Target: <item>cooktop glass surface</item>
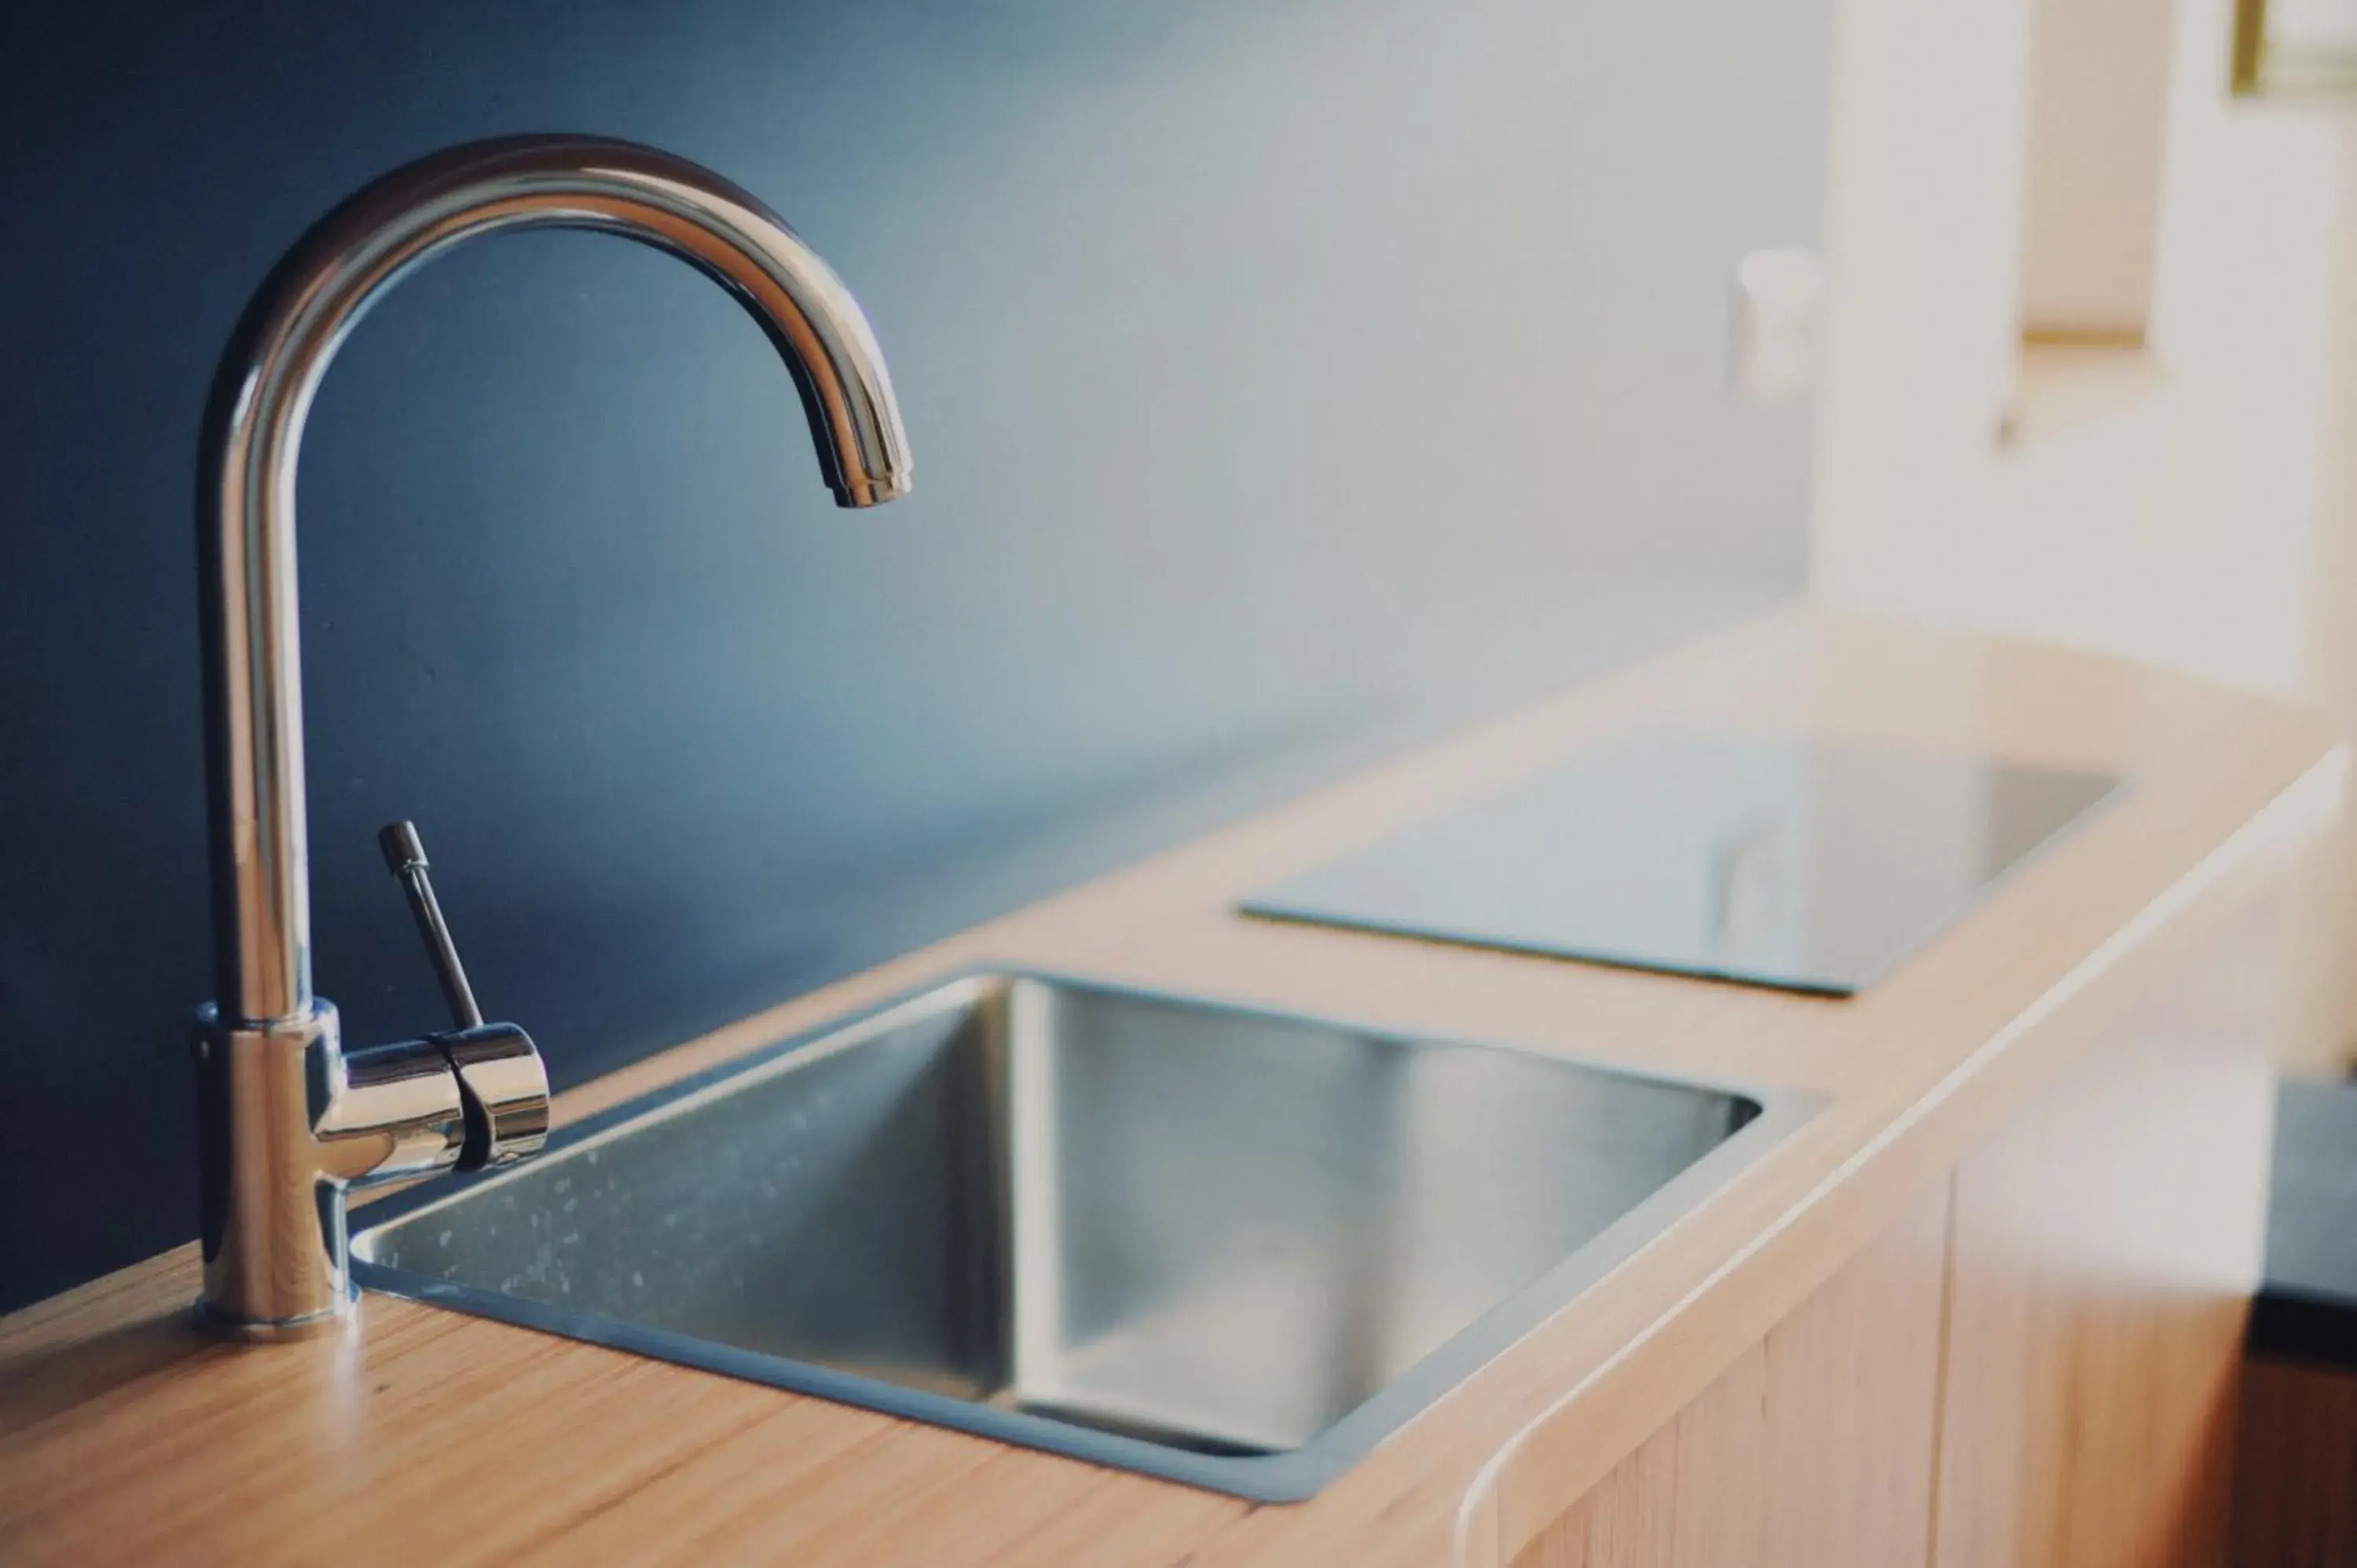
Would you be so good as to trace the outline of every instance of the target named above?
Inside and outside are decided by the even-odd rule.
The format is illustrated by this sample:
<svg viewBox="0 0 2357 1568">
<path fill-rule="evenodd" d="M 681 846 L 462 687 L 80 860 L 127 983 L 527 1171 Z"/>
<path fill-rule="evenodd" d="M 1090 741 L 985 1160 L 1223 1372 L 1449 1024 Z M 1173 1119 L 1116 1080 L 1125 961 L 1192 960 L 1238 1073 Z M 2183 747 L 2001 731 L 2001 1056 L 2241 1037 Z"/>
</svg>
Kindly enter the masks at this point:
<svg viewBox="0 0 2357 1568">
<path fill-rule="evenodd" d="M 1533 779 L 1251 897 L 1245 913 L 1841 995 L 1860 990 L 1969 911 L 1998 879 L 2062 837 L 2124 786 L 2114 775 L 2011 765 L 1976 757 L 1816 742 L 1664 735 L 1638 737 L 1573 759 Z"/>
</svg>

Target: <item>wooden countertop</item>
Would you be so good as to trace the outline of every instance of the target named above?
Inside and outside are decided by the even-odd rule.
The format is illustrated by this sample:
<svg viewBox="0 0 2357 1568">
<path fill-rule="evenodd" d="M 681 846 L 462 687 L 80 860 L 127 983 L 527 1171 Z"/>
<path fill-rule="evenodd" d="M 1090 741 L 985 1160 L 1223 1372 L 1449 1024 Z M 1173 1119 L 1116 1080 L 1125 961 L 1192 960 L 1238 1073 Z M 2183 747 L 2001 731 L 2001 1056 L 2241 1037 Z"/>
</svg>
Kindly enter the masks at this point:
<svg viewBox="0 0 2357 1568">
<path fill-rule="evenodd" d="M 2281 704 L 2086 656 L 1899 631 L 1797 607 L 1605 679 L 1236 827 L 746 1021 L 564 1097 L 559 1119 L 580 1114 L 967 964 L 1011 962 L 1703 1075 L 1723 1074 L 1820 1090 L 1830 1106 L 1679 1224 L 1303 1506 L 1263 1507 L 395 1300 L 369 1297 L 350 1337 L 252 1351 L 204 1341 L 184 1324 L 197 1264 L 186 1247 L 0 1321 L 0 1559 L 13 1564 L 222 1562 L 911 1564 L 1491 1564 L 1504 1562 L 1925 1190 L 2002 1115 L 2066 1066 L 2100 1022 L 2222 911 L 2268 885 L 2339 806 L 2345 762 L 2322 720 Z M 1617 735 L 1652 726 L 1819 736 L 1984 750 L 2008 759 L 2136 773 L 2140 786 L 1861 997 L 1836 1001 L 1233 917 L 1238 896 Z"/>
</svg>

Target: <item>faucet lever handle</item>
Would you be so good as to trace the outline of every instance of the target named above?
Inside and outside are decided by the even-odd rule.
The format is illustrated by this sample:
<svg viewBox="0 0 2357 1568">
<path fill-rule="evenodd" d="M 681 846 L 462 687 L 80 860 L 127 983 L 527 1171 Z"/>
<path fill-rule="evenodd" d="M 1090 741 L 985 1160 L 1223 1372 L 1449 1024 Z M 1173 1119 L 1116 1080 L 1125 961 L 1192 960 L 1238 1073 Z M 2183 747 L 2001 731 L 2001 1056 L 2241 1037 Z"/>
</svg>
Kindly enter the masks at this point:
<svg viewBox="0 0 2357 1568">
<path fill-rule="evenodd" d="M 381 829 L 379 842 L 390 869 L 402 883 L 456 1026 L 432 1039 L 457 1081 L 465 1119 L 464 1144 L 455 1167 L 462 1172 L 511 1163 L 538 1152 L 547 1136 L 551 1094 L 544 1066 L 529 1034 L 513 1024 L 485 1024 L 430 883 L 429 864 L 414 822 L 401 820 Z"/>
<path fill-rule="evenodd" d="M 457 1029 L 479 1028 L 484 1022 L 430 881 L 428 862 L 414 823 L 405 820 L 385 825 L 377 837 L 389 867 L 403 886 Z"/>
</svg>

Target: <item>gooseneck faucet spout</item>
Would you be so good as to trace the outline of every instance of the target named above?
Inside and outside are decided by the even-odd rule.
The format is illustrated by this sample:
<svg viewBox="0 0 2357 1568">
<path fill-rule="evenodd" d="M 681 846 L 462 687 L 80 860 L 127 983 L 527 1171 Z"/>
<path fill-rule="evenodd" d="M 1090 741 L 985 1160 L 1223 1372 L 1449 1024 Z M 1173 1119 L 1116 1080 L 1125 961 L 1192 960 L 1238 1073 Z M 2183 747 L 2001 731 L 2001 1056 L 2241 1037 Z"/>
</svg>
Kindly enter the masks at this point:
<svg viewBox="0 0 2357 1568">
<path fill-rule="evenodd" d="M 828 266 L 759 199 L 698 166 L 648 147 L 590 136 L 527 136 L 465 145 L 396 170 L 349 199 L 306 234 L 265 279 L 226 347 L 206 415 L 198 476 L 217 1000 L 199 1013 L 197 1050 L 205 1188 L 206 1318 L 256 1337 L 334 1322 L 351 1301 L 342 1222 L 345 1187 L 529 1154 L 544 1128 L 544 1078 L 536 1114 L 519 1081 L 539 1069 L 529 1038 L 512 1026 L 474 1023 L 426 1039 L 344 1053 L 332 1004 L 312 993 L 295 532 L 296 475 L 301 437 L 314 395 L 341 341 L 373 302 L 415 268 L 472 237 L 519 228 L 595 229 L 647 243 L 688 262 L 730 291 L 773 340 L 800 392 L 825 480 L 842 506 L 870 507 L 909 491 L 907 442 L 882 354 L 860 306 Z"/>
</svg>

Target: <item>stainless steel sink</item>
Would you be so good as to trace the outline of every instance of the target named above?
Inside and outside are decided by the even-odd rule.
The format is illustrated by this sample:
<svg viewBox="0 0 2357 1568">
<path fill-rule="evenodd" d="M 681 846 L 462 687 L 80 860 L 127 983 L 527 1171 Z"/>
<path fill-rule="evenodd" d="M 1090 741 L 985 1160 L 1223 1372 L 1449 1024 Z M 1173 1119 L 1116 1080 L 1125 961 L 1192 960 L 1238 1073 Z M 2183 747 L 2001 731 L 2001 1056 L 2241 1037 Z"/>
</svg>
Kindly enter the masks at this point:
<svg viewBox="0 0 2357 1568">
<path fill-rule="evenodd" d="M 1813 1108 L 1806 1096 L 1640 1077 L 1531 1051 L 1446 1042 L 1033 973 L 965 975 L 561 1132 L 537 1163 L 372 1204 L 352 1247 L 362 1284 L 503 1320 L 1264 1500 L 1304 1498 L 1701 1200 Z"/>
</svg>

